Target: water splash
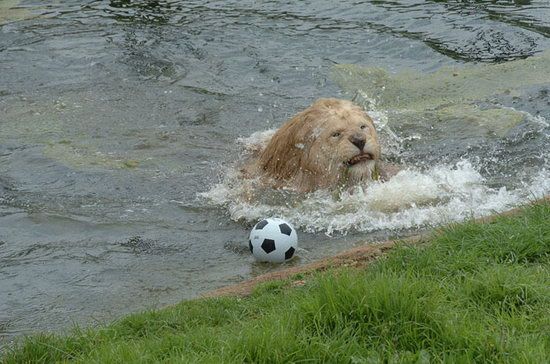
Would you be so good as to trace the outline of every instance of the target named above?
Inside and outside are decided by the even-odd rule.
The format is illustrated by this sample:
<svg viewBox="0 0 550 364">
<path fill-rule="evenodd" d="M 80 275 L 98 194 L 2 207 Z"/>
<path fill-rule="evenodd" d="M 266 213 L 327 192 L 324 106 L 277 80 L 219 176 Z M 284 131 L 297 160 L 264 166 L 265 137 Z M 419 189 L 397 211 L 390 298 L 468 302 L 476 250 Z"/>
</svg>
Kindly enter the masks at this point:
<svg viewBox="0 0 550 364">
<path fill-rule="evenodd" d="M 550 193 L 550 174 L 545 168 L 519 189 L 509 190 L 505 187 L 493 188 L 486 185 L 485 180 L 470 161 L 464 160 L 452 165 L 438 165 L 423 171 L 415 168 L 404 169 L 386 183 L 375 182 L 365 187 L 358 186 L 352 191 L 346 191 L 336 196 L 328 191 L 317 191 L 301 197 L 293 196 L 291 192 L 283 190 L 279 191 L 279 199 L 272 199 L 268 201 L 248 200 L 243 198 L 251 186 L 250 181 L 243 181 L 237 170 L 229 168 L 222 181 L 200 196 L 211 205 L 225 208 L 232 220 L 252 223 L 265 216 L 280 216 L 290 221 L 303 231 L 312 232 L 323 232 L 329 235 L 336 233 L 346 234 L 351 231 L 370 232 L 381 230 L 399 230 L 423 228 L 461 220 L 471 217 L 479 217 L 509 209 L 517 205 Z"/>
</svg>

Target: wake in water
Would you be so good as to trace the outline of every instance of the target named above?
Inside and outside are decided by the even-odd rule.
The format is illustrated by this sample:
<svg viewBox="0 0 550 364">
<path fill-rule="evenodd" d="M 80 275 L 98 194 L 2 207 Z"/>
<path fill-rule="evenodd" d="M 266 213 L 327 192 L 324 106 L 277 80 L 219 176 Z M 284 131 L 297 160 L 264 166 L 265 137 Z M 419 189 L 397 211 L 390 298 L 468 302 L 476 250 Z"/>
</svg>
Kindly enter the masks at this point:
<svg viewBox="0 0 550 364">
<path fill-rule="evenodd" d="M 286 219 L 305 232 L 324 232 L 329 235 L 336 233 L 345 234 L 350 231 L 369 232 L 380 230 L 400 230 L 427 227 L 503 211 L 533 199 L 542 197 L 550 192 L 550 174 L 547 168 L 543 168 L 529 180 L 521 181 L 519 188 L 509 189 L 505 186 L 490 186 L 487 180 L 471 160 L 463 159 L 453 164 L 441 164 L 430 167 L 412 166 L 404 169 L 387 182 L 372 182 L 366 186 L 357 186 L 353 190 L 338 193 L 322 190 L 302 196 L 290 190 L 264 190 L 252 181 L 244 181 L 235 167 L 228 167 L 220 181 L 208 191 L 200 194 L 209 204 L 226 208 L 232 220 L 253 223 L 266 216 L 278 216 Z M 269 139 L 273 130 L 254 134 L 250 137 L 239 141 L 245 149 L 255 149 Z M 387 154 L 394 157 L 398 154 L 401 147 L 391 132 L 386 130 L 386 139 L 391 141 L 395 148 Z M 250 194 L 250 189 L 256 189 L 253 200 L 244 197 Z M 377 117 L 378 126 L 384 128 Z"/>
<path fill-rule="evenodd" d="M 526 183 L 524 188 L 509 190 L 505 187 L 491 188 L 484 184 L 484 179 L 469 161 L 462 161 L 453 166 L 436 166 L 424 172 L 413 169 L 405 169 L 385 183 L 375 182 L 365 187 L 358 186 L 352 192 L 344 192 L 336 197 L 328 191 L 317 191 L 306 196 L 299 202 L 274 204 L 242 200 L 245 186 L 234 170 L 229 170 L 222 181 L 207 192 L 200 194 L 212 204 L 226 207 L 232 220 L 253 223 L 265 216 L 279 216 L 286 219 L 302 230 L 310 232 L 345 233 L 352 230 L 366 232 L 386 229 L 399 230 L 432 226 L 473 217 L 478 217 L 506 210 L 535 198 L 544 196 L 550 192 L 550 175 L 547 170 L 542 170 L 530 183 Z M 282 202 L 288 192 L 280 191 Z"/>
</svg>

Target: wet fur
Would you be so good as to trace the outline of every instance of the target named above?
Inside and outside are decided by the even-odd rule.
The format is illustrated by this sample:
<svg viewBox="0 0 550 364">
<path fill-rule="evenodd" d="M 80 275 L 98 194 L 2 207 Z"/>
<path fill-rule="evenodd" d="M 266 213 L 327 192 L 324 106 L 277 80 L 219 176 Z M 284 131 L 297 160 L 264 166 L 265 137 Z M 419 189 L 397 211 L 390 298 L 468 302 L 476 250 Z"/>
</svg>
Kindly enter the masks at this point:
<svg viewBox="0 0 550 364">
<path fill-rule="evenodd" d="M 333 99 L 320 99 L 285 123 L 273 136 L 265 148 L 257 153 L 248 161 L 243 170 L 246 176 L 251 177 L 261 176 L 264 182 L 276 188 L 287 187 L 303 192 L 309 192 L 319 189 L 345 187 L 367 182 L 384 176 L 380 167 L 380 147 L 372 119 L 359 107 L 347 100 Z M 362 157 L 367 153 L 370 157 L 352 166 L 346 165 L 347 161 L 363 152 Z M 364 139 L 364 147 L 359 148 Z"/>
</svg>

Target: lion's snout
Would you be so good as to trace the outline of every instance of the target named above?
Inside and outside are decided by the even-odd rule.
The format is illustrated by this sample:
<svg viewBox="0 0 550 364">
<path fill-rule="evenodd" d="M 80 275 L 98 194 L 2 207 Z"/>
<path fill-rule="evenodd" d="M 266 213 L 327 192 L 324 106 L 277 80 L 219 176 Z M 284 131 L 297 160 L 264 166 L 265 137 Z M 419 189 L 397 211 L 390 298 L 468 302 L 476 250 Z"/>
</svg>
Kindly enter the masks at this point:
<svg viewBox="0 0 550 364">
<path fill-rule="evenodd" d="M 356 146 L 359 150 L 359 151 L 363 151 L 366 141 L 366 137 L 364 135 L 357 133 L 355 134 L 354 134 L 349 137 L 349 141 Z"/>
</svg>

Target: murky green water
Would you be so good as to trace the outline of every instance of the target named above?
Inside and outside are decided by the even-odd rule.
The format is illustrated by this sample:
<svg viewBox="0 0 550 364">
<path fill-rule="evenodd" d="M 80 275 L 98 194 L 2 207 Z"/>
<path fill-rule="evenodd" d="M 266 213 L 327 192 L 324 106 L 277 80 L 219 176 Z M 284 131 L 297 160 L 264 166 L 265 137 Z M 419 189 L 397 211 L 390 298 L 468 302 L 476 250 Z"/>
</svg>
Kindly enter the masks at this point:
<svg viewBox="0 0 550 364">
<path fill-rule="evenodd" d="M 453 2 L 416 0 L 344 2 L 320 1 L 283 2 L 229 1 L 0 1 L 0 343 L 22 334 L 40 330 L 61 330 L 75 323 L 88 325 L 105 322 L 127 312 L 169 304 L 279 267 L 255 264 L 245 245 L 250 224 L 260 217 L 280 214 L 301 228 L 298 265 L 347 248 L 362 240 L 404 235 L 427 226 L 503 210 L 550 191 L 548 169 L 550 102 L 550 4 L 545 0 Z M 260 132 L 272 129 L 320 96 L 353 98 L 373 112 L 382 136 L 386 158 L 407 168 L 388 184 L 371 186 L 336 199 L 322 192 L 286 205 L 241 201 L 238 197 L 243 185 L 233 176 L 231 164 L 239 159 L 243 144 L 263 141 Z"/>
</svg>

